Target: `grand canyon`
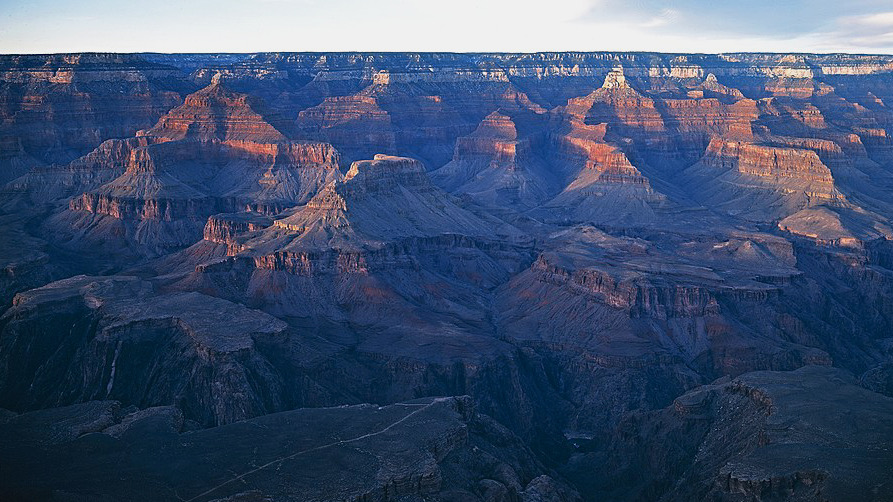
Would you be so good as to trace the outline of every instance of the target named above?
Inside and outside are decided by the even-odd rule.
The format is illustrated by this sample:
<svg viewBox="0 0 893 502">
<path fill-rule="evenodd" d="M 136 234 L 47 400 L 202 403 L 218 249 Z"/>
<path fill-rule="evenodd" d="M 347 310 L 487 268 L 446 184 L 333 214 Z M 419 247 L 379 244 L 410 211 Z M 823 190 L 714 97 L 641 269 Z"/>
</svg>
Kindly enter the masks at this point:
<svg viewBox="0 0 893 502">
<path fill-rule="evenodd" d="M 358 501 L 447 502 L 893 500 L 893 56 L 834 54 L 566 52 L 560 53 L 370 53 L 134 54 L 0 55 L 0 497 L 4 500 Z"/>
</svg>

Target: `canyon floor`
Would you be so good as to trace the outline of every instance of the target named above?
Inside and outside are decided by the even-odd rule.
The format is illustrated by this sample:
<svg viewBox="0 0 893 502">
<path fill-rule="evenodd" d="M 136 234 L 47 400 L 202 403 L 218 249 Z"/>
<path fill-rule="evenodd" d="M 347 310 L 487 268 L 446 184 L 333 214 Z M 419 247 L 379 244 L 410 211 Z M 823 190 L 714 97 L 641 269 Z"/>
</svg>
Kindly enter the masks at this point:
<svg viewBox="0 0 893 502">
<path fill-rule="evenodd" d="M 591 53 L 479 54 L 423 53 L 88 54 L 0 55 L 0 498 L 4 500 L 369 501 L 893 501 L 893 108 L 893 57 L 868 55 Z"/>
</svg>

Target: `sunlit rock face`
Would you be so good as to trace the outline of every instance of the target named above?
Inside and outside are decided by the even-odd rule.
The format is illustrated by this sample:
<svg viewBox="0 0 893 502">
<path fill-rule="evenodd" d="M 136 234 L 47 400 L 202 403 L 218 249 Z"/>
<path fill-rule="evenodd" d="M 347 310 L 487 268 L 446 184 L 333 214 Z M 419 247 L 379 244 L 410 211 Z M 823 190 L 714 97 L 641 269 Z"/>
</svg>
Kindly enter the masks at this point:
<svg viewBox="0 0 893 502">
<path fill-rule="evenodd" d="M 0 492 L 17 499 L 350 500 L 889 500 L 890 424 L 893 419 L 893 130 L 893 57 L 846 55 L 603 53 L 307 53 L 0 56 L 0 380 L 0 451 L 13 460 L 11 470 L 0 468 Z"/>
<path fill-rule="evenodd" d="M 89 152 L 106 139 L 130 137 L 138 130 L 149 126 L 170 108 L 181 102 L 183 94 L 195 87 L 176 68 L 160 63 L 151 63 L 136 56 L 113 54 L 86 54 L 66 55 L 60 54 L 48 56 L 1 56 L 0 61 L 0 88 L 4 97 L 0 104 L 0 182 L 5 183 L 35 167 L 53 164 L 65 164 Z"/>
</svg>

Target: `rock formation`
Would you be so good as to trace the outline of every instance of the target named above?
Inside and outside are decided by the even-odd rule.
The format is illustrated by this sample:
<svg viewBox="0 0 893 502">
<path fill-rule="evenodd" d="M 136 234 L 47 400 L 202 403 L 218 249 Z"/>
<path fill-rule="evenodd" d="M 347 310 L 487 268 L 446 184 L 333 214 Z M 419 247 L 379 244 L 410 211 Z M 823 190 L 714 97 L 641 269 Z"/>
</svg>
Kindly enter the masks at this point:
<svg viewBox="0 0 893 502">
<path fill-rule="evenodd" d="M 172 66 L 149 62 L 135 55 L 104 54 L 21 56 L 9 55 L 0 57 L 0 88 L 5 98 L 0 103 L 0 135 L 3 139 L 0 160 L 0 182 L 5 183 L 24 173 L 31 167 L 67 163 L 87 153 L 106 139 L 131 136 L 139 129 L 149 126 L 163 114 L 178 103 L 191 84 Z"/>
<path fill-rule="evenodd" d="M 421 399 L 385 406 L 364 405 L 345 407 L 295 410 L 201 431 L 186 431 L 176 408 L 150 408 L 138 411 L 114 401 L 93 401 L 79 405 L 4 417 L 0 425 L 4 450 L 15 463 L 0 479 L 4 492 L 18 498 L 58 495 L 92 497 L 98 492 L 142 500 L 174 497 L 186 500 L 249 500 L 281 497 L 320 502 L 337 498 L 360 500 L 391 500 L 395 498 L 438 497 L 444 499 L 484 496 L 531 500 L 580 500 L 572 489 L 550 477 L 548 472 L 511 432 L 476 412 L 467 397 Z M 60 461 L 82 448 L 99 447 L 101 451 L 89 465 L 67 466 Z M 184 477 L 179 469 L 188 464 L 192 476 Z M 283 476 L 294 481 L 285 485 L 279 481 Z M 329 469 L 330 462 L 340 465 L 338 470 Z M 30 469 L 39 463 L 45 466 L 38 471 Z M 43 428 L 49 424 L 54 430 L 48 434 Z M 502 451 L 514 447 L 510 457 Z"/>
<path fill-rule="evenodd" d="M 868 55 L 585 53 L 257 53 L 0 55 L 0 451 L 0 492 L 4 500 L 338 500 L 551 501 L 600 500 L 888 500 L 893 382 L 893 111 L 893 57 Z"/>
<path fill-rule="evenodd" d="M 121 229 L 127 238 L 156 252 L 162 249 L 186 245 L 195 241 L 209 216 L 216 213 L 246 210 L 275 214 L 290 206 L 307 201 L 325 184 L 340 177 L 338 153 L 328 144 L 290 141 L 261 115 L 249 96 L 228 91 L 216 77 L 209 86 L 187 97 L 185 103 L 161 118 L 154 128 L 138 132 L 137 137 L 122 145 L 114 144 L 91 153 L 90 157 L 105 165 L 119 165 L 123 153 L 128 152 L 123 173 L 110 181 L 70 200 L 70 212 L 62 217 L 62 225 L 71 225 L 89 240 L 95 240 L 111 225 Z"/>
<path fill-rule="evenodd" d="M 893 401 L 858 387 L 850 375 L 830 368 L 806 367 L 793 372 L 755 372 L 731 380 L 725 379 L 684 394 L 663 410 L 636 417 L 621 426 L 628 433 L 619 435 L 612 451 L 637 451 L 633 454 L 611 455 L 608 470 L 619 469 L 636 478 L 653 480 L 634 494 L 602 481 L 601 474 L 576 470 L 591 453 L 580 452 L 570 463 L 573 474 L 588 483 L 602 496 L 623 500 L 634 500 L 657 493 L 667 493 L 671 499 L 700 498 L 723 500 L 739 497 L 769 500 L 849 499 L 882 500 L 890 495 L 884 462 L 890 462 L 888 418 Z M 840 403 L 851 399 L 863 400 L 864 412 L 860 426 L 853 428 L 842 426 L 848 412 Z M 629 434 L 634 430 L 647 430 L 646 435 Z M 660 447 L 668 442 L 675 444 L 669 451 Z"/>
</svg>

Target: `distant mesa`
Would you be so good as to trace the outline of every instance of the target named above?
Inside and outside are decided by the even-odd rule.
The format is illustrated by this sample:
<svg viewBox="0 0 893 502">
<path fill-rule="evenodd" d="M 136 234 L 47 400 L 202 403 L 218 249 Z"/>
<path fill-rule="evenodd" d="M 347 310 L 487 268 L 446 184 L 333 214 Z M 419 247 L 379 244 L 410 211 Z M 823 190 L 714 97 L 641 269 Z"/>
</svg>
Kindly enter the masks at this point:
<svg viewBox="0 0 893 502">
<path fill-rule="evenodd" d="M 630 87 L 625 78 L 622 65 L 612 69 L 605 78 L 601 89 L 607 89 L 630 88 Z"/>
<path fill-rule="evenodd" d="M 346 500 L 576 502 L 587 500 L 742 501 L 893 500 L 893 137 L 893 56 L 833 54 L 586 52 L 502 53 L 269 53 L 245 54 L 98 54 L 0 55 L 0 493 L 4 500 Z"/>
</svg>

